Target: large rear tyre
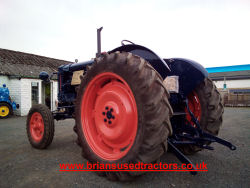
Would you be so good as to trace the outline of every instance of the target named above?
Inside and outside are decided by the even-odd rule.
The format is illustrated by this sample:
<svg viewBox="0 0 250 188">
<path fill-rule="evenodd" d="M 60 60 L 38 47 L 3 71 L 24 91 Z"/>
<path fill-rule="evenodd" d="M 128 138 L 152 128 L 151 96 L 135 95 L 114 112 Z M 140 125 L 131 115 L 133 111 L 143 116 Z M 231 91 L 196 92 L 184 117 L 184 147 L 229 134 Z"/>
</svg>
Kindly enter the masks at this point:
<svg viewBox="0 0 250 188">
<path fill-rule="evenodd" d="M 32 146 L 33 147 L 39 149 L 44 149 L 48 147 L 51 143 L 53 139 L 54 135 L 54 121 L 53 116 L 51 112 L 46 105 L 38 104 L 37 105 L 33 105 L 28 114 L 26 124 L 26 128 L 27 134 L 29 141 Z"/>
<path fill-rule="evenodd" d="M 188 97 L 189 103 L 189 107 L 196 117 L 200 123 L 202 130 L 209 133 L 213 135 L 218 135 L 221 125 L 222 125 L 224 108 L 222 104 L 222 99 L 220 94 L 212 80 L 208 78 L 206 78 Z M 183 153 L 188 154 L 190 155 L 202 150 L 202 148 L 192 145 L 184 145 L 180 147 L 180 148 Z M 186 115 L 186 119 L 191 125 L 195 126 L 191 120 L 191 119 L 190 115 Z"/>
<path fill-rule="evenodd" d="M 114 163 L 119 164 L 132 163 L 134 164 L 138 162 L 149 163 L 155 162 L 167 149 L 163 143 L 172 133 L 172 129 L 169 118 L 172 114 L 172 110 L 168 100 L 169 95 L 162 83 L 162 79 L 158 73 L 143 59 L 130 53 L 121 53 L 117 52 L 112 54 L 106 54 L 105 57 L 97 59 L 92 67 L 83 78 L 77 95 L 76 112 L 77 133 L 81 144 L 83 157 L 93 163 L 99 162 L 105 164 L 110 164 Z M 100 174 L 111 180 L 127 181 L 143 173 L 123 172 L 105 172 Z"/>
</svg>

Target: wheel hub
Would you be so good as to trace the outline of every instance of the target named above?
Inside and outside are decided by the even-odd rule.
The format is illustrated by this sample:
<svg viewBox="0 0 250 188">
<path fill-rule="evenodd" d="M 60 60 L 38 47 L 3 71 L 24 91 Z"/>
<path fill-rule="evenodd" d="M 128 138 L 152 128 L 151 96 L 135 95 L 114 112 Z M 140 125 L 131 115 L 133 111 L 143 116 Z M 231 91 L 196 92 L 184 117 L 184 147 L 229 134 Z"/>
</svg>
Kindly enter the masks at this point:
<svg viewBox="0 0 250 188">
<path fill-rule="evenodd" d="M 9 108 L 6 106 L 0 106 L 0 116 L 3 117 L 7 116 L 9 113 Z"/>
<path fill-rule="evenodd" d="M 104 117 L 104 122 L 110 124 L 112 124 L 112 120 L 116 119 L 115 118 L 114 113 L 113 115 L 114 111 L 113 113 L 113 108 L 111 107 L 110 109 L 107 105 L 105 108 L 105 111 L 102 112 L 102 114 Z"/>
<path fill-rule="evenodd" d="M 36 142 L 42 141 L 41 140 L 44 134 L 44 122 L 42 117 L 40 113 L 36 112 L 32 114 L 30 121 L 30 132 L 32 139 Z"/>
<path fill-rule="evenodd" d="M 95 77 L 88 85 L 85 91 L 82 101 L 81 115 L 82 121 L 82 129 L 89 145 L 94 152 L 100 157 L 107 160 L 117 160 L 124 156 L 132 146 L 136 136 L 137 128 L 137 109 L 135 100 L 131 90 L 127 83 L 119 76 L 113 73 L 107 73 L 103 73 Z"/>
</svg>

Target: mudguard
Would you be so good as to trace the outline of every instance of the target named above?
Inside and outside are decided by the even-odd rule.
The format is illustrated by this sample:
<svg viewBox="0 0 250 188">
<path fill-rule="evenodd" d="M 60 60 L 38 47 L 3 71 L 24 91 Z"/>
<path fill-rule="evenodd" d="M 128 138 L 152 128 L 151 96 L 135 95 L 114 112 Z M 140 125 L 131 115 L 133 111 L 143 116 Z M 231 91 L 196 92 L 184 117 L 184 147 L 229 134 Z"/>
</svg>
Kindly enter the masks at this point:
<svg viewBox="0 0 250 188">
<path fill-rule="evenodd" d="M 129 45 L 124 45 L 114 49 L 113 50 L 108 52 L 108 53 L 112 53 L 117 51 L 124 52 L 129 52 L 133 54 L 137 55 L 143 58 L 148 61 L 161 76 L 163 79 L 170 73 L 170 69 L 166 62 L 155 53 L 151 50 L 143 46 L 138 45 L 134 44 L 127 44 Z"/>
<path fill-rule="evenodd" d="M 208 77 L 208 73 L 206 69 L 203 66 L 196 62 L 191 60 L 180 58 L 174 58 L 172 59 L 164 59 L 167 63 L 171 70 L 171 72 L 167 74 L 169 75 L 167 76 L 179 76 L 179 92 L 182 96 L 186 97 L 192 91 L 207 77 Z"/>
<path fill-rule="evenodd" d="M 198 63 L 194 61 L 186 59 L 181 58 L 165 59 L 160 58 L 158 55 L 151 50 L 143 46 L 138 45 L 134 44 L 127 44 L 129 45 L 124 45 L 114 49 L 113 50 L 108 52 L 108 53 L 112 53 L 116 51 L 125 52 L 129 52 L 133 54 L 137 55 L 147 60 L 162 77 L 164 79 L 168 76 L 179 76 L 179 93 L 183 96 L 185 97 L 192 91 L 207 77 L 208 77 L 208 73 L 204 67 Z"/>
</svg>

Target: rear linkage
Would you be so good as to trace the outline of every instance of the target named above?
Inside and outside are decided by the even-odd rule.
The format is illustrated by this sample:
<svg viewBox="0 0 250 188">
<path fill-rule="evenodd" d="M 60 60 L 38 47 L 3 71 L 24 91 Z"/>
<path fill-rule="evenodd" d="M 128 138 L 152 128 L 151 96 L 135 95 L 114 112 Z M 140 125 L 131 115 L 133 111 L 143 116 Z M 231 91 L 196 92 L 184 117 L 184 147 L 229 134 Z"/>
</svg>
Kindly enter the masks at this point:
<svg viewBox="0 0 250 188">
<path fill-rule="evenodd" d="M 216 142 L 225 146 L 232 150 L 236 150 L 236 146 L 235 146 L 231 143 L 225 140 L 211 134 L 207 133 L 202 130 L 199 122 L 190 109 L 188 104 L 188 100 L 186 97 L 184 100 L 186 108 L 188 112 L 191 117 L 192 122 L 197 126 L 195 127 L 192 126 L 188 123 L 184 125 L 182 123 L 181 127 L 176 130 L 174 128 L 174 132 L 172 137 L 168 138 L 167 142 L 169 147 L 170 151 L 172 151 L 181 162 L 185 164 L 192 164 L 192 170 L 195 170 L 189 172 L 193 175 L 196 175 L 197 173 L 195 165 L 191 162 L 189 158 L 182 153 L 176 146 L 179 145 L 191 144 L 199 147 L 202 148 L 210 150 L 214 150 L 214 148 L 208 145 L 207 144 L 207 143 Z M 185 113 L 181 114 L 185 116 Z"/>
</svg>

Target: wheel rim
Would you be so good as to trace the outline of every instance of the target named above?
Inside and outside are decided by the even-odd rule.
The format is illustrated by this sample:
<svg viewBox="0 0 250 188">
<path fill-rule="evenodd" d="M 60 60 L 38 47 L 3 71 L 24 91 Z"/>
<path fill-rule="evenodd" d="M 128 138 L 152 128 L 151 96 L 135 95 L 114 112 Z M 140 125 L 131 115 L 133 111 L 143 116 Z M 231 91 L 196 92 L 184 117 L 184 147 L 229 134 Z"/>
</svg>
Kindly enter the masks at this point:
<svg viewBox="0 0 250 188">
<path fill-rule="evenodd" d="M 32 114 L 30 121 L 30 132 L 32 139 L 36 142 L 40 142 L 43 137 L 44 133 L 44 122 L 41 114 L 37 112 L 36 112 Z"/>
<path fill-rule="evenodd" d="M 92 79 L 92 80 L 88 85 L 82 98 L 81 107 L 81 117 L 82 129 L 86 140 L 93 152 L 101 158 L 107 160 L 117 160 L 126 155 L 131 148 L 135 140 L 138 122 L 136 101 L 128 84 L 118 75 L 110 72 L 106 72 L 98 75 Z"/>
<path fill-rule="evenodd" d="M 193 92 L 189 94 L 188 99 L 188 105 L 191 111 L 197 119 L 200 122 L 202 110 L 201 111 L 201 106 L 200 101 L 196 92 L 193 91 Z M 185 107 L 186 115 L 187 113 L 186 118 L 186 119 L 188 122 L 189 123 L 194 127 L 196 127 L 196 126 L 192 120 L 192 119 L 187 109 Z"/>
<path fill-rule="evenodd" d="M 0 106 L 0 116 L 3 117 L 4 117 L 8 116 L 9 112 L 9 108 L 6 106 Z"/>
</svg>

